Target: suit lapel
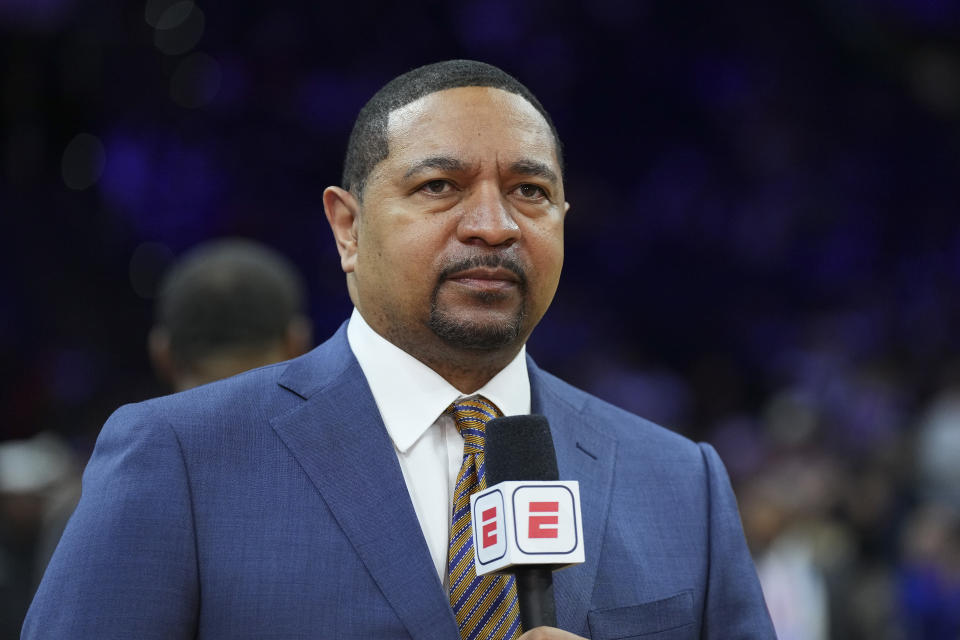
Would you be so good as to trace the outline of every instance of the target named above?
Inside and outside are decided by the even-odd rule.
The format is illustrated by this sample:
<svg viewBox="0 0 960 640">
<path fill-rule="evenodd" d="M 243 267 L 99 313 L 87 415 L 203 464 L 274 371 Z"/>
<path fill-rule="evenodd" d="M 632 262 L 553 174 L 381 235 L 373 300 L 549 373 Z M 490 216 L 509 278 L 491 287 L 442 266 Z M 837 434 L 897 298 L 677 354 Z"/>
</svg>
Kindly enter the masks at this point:
<svg viewBox="0 0 960 640">
<path fill-rule="evenodd" d="M 280 385 L 308 398 L 298 408 L 273 420 L 273 427 L 310 478 L 380 589 L 413 638 L 448 638 L 457 636 L 457 627 L 445 593 L 437 575 L 404 481 L 395 452 L 361 370 L 349 349 L 342 331 L 312 354 L 308 364 L 289 368 Z M 325 377 L 317 374 L 316 367 L 324 367 L 331 360 L 336 371 Z"/>
<path fill-rule="evenodd" d="M 581 565 L 561 570 L 554 574 L 554 590 L 559 626 L 582 634 L 586 629 L 586 619 L 596 578 L 608 514 L 616 453 L 616 441 L 595 429 L 579 410 L 559 388 L 560 383 L 542 373 L 532 362 L 528 361 L 531 381 L 532 411 L 546 416 L 549 422 L 557 454 L 560 479 L 579 481 L 580 486 L 585 552 L 585 562 Z"/>
</svg>

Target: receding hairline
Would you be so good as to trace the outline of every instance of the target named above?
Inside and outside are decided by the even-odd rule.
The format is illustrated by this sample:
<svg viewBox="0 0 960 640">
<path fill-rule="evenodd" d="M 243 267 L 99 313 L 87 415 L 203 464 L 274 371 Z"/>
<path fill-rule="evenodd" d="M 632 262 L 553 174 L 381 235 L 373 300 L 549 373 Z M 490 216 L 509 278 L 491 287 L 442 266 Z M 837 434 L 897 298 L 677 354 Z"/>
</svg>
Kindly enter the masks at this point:
<svg viewBox="0 0 960 640">
<path fill-rule="evenodd" d="M 551 125 L 539 110 L 523 95 L 500 87 L 481 85 L 467 85 L 440 89 L 418 97 L 405 104 L 394 107 L 386 115 L 386 139 L 387 155 L 371 168 L 369 176 L 374 175 L 379 167 L 391 157 L 393 148 L 391 143 L 395 134 L 394 128 L 399 124 L 395 118 L 396 114 L 415 105 L 419 102 L 424 102 L 440 94 L 470 89 L 481 90 L 486 94 L 492 91 L 500 92 L 506 98 L 515 102 L 519 99 L 527 108 L 526 117 L 532 117 L 540 130 L 550 142 L 553 162 L 556 166 L 557 172 L 538 160 L 527 156 L 519 158 L 509 164 L 513 170 L 530 175 L 539 175 L 555 183 L 562 183 L 562 171 L 559 145 L 559 141 Z M 420 166 L 432 168 L 443 168 L 452 169 L 454 164 L 461 164 L 460 160 L 447 155 L 426 153 L 423 158 L 408 168 L 407 175 L 417 171 Z M 411 114 L 410 119 L 416 118 L 416 114 Z"/>
<path fill-rule="evenodd" d="M 497 92 L 504 98 L 514 101 L 520 101 L 530 109 L 528 115 L 533 115 L 538 122 L 553 141 L 554 147 L 558 144 L 550 123 L 532 102 L 521 94 L 499 87 L 483 85 L 467 85 L 462 86 L 439 89 L 415 98 L 404 104 L 395 106 L 387 112 L 387 124 L 388 130 L 392 126 L 394 117 L 397 113 L 410 108 L 420 102 L 424 102 L 441 94 L 471 90 L 478 90 L 484 93 Z"/>
</svg>

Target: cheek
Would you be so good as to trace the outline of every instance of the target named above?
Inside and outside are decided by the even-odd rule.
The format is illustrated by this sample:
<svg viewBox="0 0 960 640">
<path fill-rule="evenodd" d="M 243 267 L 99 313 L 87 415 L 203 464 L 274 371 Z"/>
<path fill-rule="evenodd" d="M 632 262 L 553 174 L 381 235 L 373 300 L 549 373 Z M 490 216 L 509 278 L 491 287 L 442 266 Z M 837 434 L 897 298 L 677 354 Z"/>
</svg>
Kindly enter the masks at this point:
<svg viewBox="0 0 960 640">
<path fill-rule="evenodd" d="M 563 231 L 562 224 L 550 224 L 533 230 L 528 234 L 530 250 L 537 268 L 544 276 L 549 275 L 554 276 L 558 274 L 563 262 L 564 254 Z"/>
<path fill-rule="evenodd" d="M 369 224 L 361 230 L 358 246 L 358 269 L 375 279 L 381 280 L 390 275 L 393 270 L 390 266 L 397 261 L 396 250 L 396 233 L 392 232 L 390 228 L 380 222 L 379 224 Z"/>
<path fill-rule="evenodd" d="M 536 236 L 535 242 L 530 245 L 531 265 L 531 272 L 529 279 L 532 291 L 539 301 L 537 304 L 549 304 L 557 289 L 564 259 L 564 250 L 562 229 L 552 228 L 549 233 Z"/>
<path fill-rule="evenodd" d="M 434 262 L 435 252 L 418 243 L 415 237 L 405 239 L 395 235 L 385 241 L 370 241 L 359 254 L 356 271 L 358 280 L 371 297 L 384 303 L 394 306 L 410 301 L 422 305 L 422 298 L 431 292 L 434 284 L 435 267 Z"/>
</svg>

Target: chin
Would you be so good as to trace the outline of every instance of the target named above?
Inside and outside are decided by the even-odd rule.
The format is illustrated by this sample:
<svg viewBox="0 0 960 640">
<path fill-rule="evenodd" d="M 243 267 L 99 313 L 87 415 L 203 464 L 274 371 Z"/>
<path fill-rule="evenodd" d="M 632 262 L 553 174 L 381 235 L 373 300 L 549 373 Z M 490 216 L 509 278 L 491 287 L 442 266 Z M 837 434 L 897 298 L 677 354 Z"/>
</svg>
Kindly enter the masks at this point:
<svg viewBox="0 0 960 640">
<path fill-rule="evenodd" d="M 520 341 L 523 331 L 526 314 L 522 309 L 504 318 L 492 318 L 484 320 L 475 317 L 485 315 L 482 311 L 472 317 L 467 318 L 457 317 L 435 307 L 431 310 L 429 325 L 433 333 L 452 346 L 463 349 L 490 351 L 502 349 L 515 345 Z"/>
</svg>

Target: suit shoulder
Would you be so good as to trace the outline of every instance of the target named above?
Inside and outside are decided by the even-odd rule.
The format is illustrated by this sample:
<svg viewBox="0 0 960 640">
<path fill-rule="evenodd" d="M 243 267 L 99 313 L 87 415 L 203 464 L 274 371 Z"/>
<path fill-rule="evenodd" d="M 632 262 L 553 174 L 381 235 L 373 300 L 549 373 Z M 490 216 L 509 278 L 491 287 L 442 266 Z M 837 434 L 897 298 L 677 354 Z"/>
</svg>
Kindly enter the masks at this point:
<svg viewBox="0 0 960 640">
<path fill-rule="evenodd" d="M 235 419 L 243 419 L 257 413 L 265 413 L 271 416 L 280 414 L 299 404 L 301 400 L 322 389 L 338 378 L 354 362 L 345 337 L 345 330 L 341 328 L 333 337 L 302 356 L 289 360 L 253 369 L 228 378 L 203 385 L 185 391 L 145 401 L 150 408 L 165 415 L 181 418 L 202 417 L 215 420 L 219 416 L 229 416 Z"/>
<path fill-rule="evenodd" d="M 300 357 L 247 371 L 234 376 L 180 392 L 123 406 L 112 415 L 101 434 L 114 434 L 122 439 L 149 434 L 158 435 L 168 429 L 176 433 L 182 444 L 219 446 L 224 442 L 255 441 L 274 419 L 296 409 L 312 394 L 321 392 L 356 364 L 347 344 L 345 331 L 342 327 L 333 337 Z"/>
<path fill-rule="evenodd" d="M 286 369 L 288 362 L 282 362 L 247 371 L 234 376 L 168 395 L 150 399 L 139 403 L 141 411 L 150 411 L 167 416 L 189 416 L 209 413 L 219 415 L 250 411 L 253 408 L 282 402 L 283 396 L 293 395 L 279 386 L 278 382 Z M 139 410 L 136 404 L 121 408 L 126 412 Z"/>
</svg>

